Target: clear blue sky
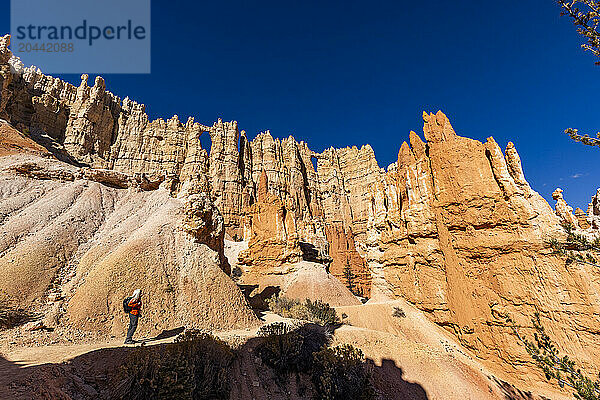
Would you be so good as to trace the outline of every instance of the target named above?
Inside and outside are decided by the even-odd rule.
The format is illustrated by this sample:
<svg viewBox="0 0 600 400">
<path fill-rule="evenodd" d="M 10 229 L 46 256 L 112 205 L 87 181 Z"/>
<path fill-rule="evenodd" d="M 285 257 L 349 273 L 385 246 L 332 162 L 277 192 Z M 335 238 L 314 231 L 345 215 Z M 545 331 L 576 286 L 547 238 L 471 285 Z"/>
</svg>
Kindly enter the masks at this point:
<svg viewBox="0 0 600 400">
<path fill-rule="evenodd" d="M 189 116 L 208 124 L 217 119 L 237 120 L 252 138 L 259 131 L 269 129 L 277 138 L 292 134 L 299 140 L 306 140 L 313 150 L 371 143 L 382 167 L 394 161 L 401 143 L 407 139 L 409 130 L 422 131 L 421 111 L 445 111 L 460 135 L 483 140 L 492 134 L 502 147 L 513 140 L 522 158 L 527 179 L 553 205 L 550 194 L 558 186 L 564 189 L 568 203 L 584 208 L 599 185 L 600 150 L 572 142 L 562 131 L 569 126 L 593 133 L 600 128 L 599 104 L 600 70 L 591 54 L 581 51 L 581 41 L 569 19 L 560 16 L 560 10 L 553 0 L 532 0 L 521 2 L 453 1 L 404 2 L 307 1 L 215 2 L 153 1 L 152 8 L 152 75 L 105 75 L 109 91 L 145 103 L 152 118 L 179 115 L 183 121 Z M 3 33 L 10 31 L 7 11 L 0 18 Z M 78 85 L 79 77 L 66 74 L 61 77 Z"/>
</svg>

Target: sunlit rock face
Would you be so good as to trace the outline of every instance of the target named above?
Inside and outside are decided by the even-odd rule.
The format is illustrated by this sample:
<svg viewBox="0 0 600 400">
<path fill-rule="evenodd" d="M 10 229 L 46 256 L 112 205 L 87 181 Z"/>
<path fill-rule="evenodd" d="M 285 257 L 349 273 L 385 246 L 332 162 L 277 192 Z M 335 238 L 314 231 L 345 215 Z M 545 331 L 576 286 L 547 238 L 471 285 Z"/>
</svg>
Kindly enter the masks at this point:
<svg viewBox="0 0 600 400">
<path fill-rule="evenodd" d="M 600 236 L 600 189 L 592 196 L 591 201 L 587 206 L 588 214 L 579 208 L 574 209 L 565 200 L 563 196 L 563 190 L 558 188 L 552 194 L 553 198 L 556 202 L 555 207 L 555 212 L 563 226 L 568 226 L 575 232 L 584 236 L 589 240 L 593 241 Z"/>
<path fill-rule="evenodd" d="M 575 357 L 590 364 L 600 353 L 600 342 L 597 333 L 599 309 L 598 285 L 600 274 L 596 268 L 585 266 L 566 266 L 565 261 L 554 254 L 548 244 L 549 238 L 564 235 L 557 216 L 540 195 L 531 189 L 524 177 L 519 156 L 511 142 L 503 153 L 492 137 L 484 143 L 457 135 L 445 114 L 424 114 L 424 142 L 412 131 L 409 142 L 401 146 L 396 167 L 374 186 L 367 239 L 369 267 L 373 275 L 373 296 L 404 297 L 428 314 L 433 320 L 455 333 L 463 344 L 494 366 L 515 374 L 515 365 L 529 359 L 504 317 L 510 316 L 522 325 L 523 333 L 529 334 L 530 319 L 538 309 L 552 336 Z"/>
<path fill-rule="evenodd" d="M 259 179 L 263 170 L 268 178 L 268 192 L 279 198 L 292 219 L 305 259 L 325 263 L 332 262 L 328 249 L 345 245 L 358 251 L 350 256 L 337 251 L 333 267 L 349 262 L 354 273 L 360 276 L 366 294 L 369 276 L 365 271 L 364 244 L 368 215 L 369 187 L 382 175 L 371 147 L 336 149 L 330 148 L 320 154 L 311 151 L 307 144 L 290 137 L 280 140 L 266 131 L 250 141 L 235 121 L 225 122 L 220 119 L 211 126 L 197 123 L 191 118 L 182 123 L 176 115 L 169 119 L 150 120 L 143 105 L 129 99 L 122 99 L 106 90 L 106 83 L 98 76 L 91 87 L 88 83 L 88 76 L 84 74 L 78 87 L 42 73 L 37 67 L 20 67 L 9 49 L 10 37 L 6 36 L 0 39 L 0 116 L 21 131 L 30 133 L 35 140 L 51 149 L 58 158 L 75 164 L 138 175 L 138 181 L 167 181 L 180 198 L 199 193 L 208 193 L 222 215 L 226 234 L 236 241 L 244 237 L 243 212 L 256 202 Z M 343 241 L 329 242 L 338 239 L 339 235 L 327 235 L 327 229 L 344 231 Z M 210 137 L 210 148 L 203 149 L 199 138 L 204 135 Z"/>
<path fill-rule="evenodd" d="M 183 204 L 210 218 L 212 226 L 223 226 L 222 236 L 235 240 L 247 239 L 256 243 L 241 255 L 251 265 L 295 262 L 302 259 L 328 264 L 331 272 L 343 281 L 344 269 L 348 264 L 364 294 L 371 297 L 405 297 L 439 324 L 448 328 L 479 356 L 511 372 L 513 366 L 528 358 L 502 316 L 511 315 L 528 333 L 528 320 L 539 309 L 553 337 L 575 357 L 586 363 L 599 357 L 598 271 L 590 266 L 568 266 L 548 248 L 548 240 L 563 234 L 558 214 L 527 184 L 516 147 L 510 142 L 503 152 L 492 137 L 484 143 L 457 135 L 444 113 L 424 114 L 423 136 L 410 132 L 410 140 L 399 148 L 398 160 L 385 171 L 380 168 L 370 145 L 314 152 L 306 144 L 291 137 L 276 139 L 267 131 L 250 140 L 235 121 L 204 125 L 189 119 L 184 123 L 177 117 L 150 121 L 143 105 L 126 98 L 122 99 L 107 91 L 103 78 L 97 78 L 91 87 L 85 74 L 78 87 L 43 74 L 35 67 L 24 68 L 9 50 L 9 36 L 0 38 L 0 117 L 28 135 L 60 159 L 83 168 L 79 173 L 86 179 L 127 188 L 155 189 L 159 184 Z M 586 214 L 568 212 L 566 217 L 582 229 L 600 229 L 600 191 L 593 198 Z M 258 250 L 265 240 L 275 241 L 265 258 Z M 218 258 L 220 236 L 207 235 Z M 208 204 L 214 204 L 223 220 L 213 219 Z M 203 148 L 199 140 L 210 136 L 211 148 Z M 193 223 L 201 231 L 204 225 Z"/>
<path fill-rule="evenodd" d="M 367 266 L 366 260 L 357 250 L 353 232 L 350 230 L 345 230 L 335 225 L 331 225 L 326 228 L 327 239 L 330 244 L 329 251 L 332 261 L 328 271 L 335 276 L 341 281 L 355 294 L 365 297 L 370 297 L 371 287 L 371 274 Z"/>
<path fill-rule="evenodd" d="M 243 210 L 243 214 L 245 238 L 248 242 L 248 249 L 241 252 L 238 258 L 242 264 L 252 266 L 255 273 L 272 273 L 282 265 L 295 263 L 301 260 L 301 251 L 295 224 L 295 219 L 291 211 L 285 207 L 279 196 L 268 192 L 268 180 L 265 172 L 263 171 L 257 193 L 257 201 Z"/>
<path fill-rule="evenodd" d="M 577 217 L 573 214 L 573 208 L 567 204 L 563 196 L 563 189 L 557 188 L 552 194 L 552 198 L 556 201 L 555 210 L 556 215 L 560 218 L 561 223 L 569 225 L 574 229 L 579 228 L 579 221 Z"/>
</svg>

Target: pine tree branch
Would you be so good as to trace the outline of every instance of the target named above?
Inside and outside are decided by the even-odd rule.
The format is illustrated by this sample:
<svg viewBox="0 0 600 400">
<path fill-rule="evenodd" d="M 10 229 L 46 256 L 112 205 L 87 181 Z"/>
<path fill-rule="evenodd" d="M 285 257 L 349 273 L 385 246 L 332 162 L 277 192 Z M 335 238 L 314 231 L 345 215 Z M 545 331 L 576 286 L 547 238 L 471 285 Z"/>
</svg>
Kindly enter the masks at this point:
<svg viewBox="0 0 600 400">
<path fill-rule="evenodd" d="M 575 362 L 571 360 L 566 356 L 561 358 L 556 347 L 546 332 L 540 320 L 540 316 L 537 311 L 532 321 L 536 333 L 534 335 L 537 345 L 523 338 L 520 333 L 514 320 L 509 316 L 503 316 L 511 327 L 519 340 L 538 365 L 544 372 L 547 379 L 556 378 L 560 386 L 567 385 L 576 391 L 575 396 L 577 399 L 588 400 L 600 400 L 600 381 L 593 381 L 581 373 L 580 369 L 576 369 Z M 567 373 L 566 380 L 562 378 L 561 372 Z"/>
<path fill-rule="evenodd" d="M 589 134 L 579 135 L 578 130 L 573 128 L 567 128 L 564 132 L 570 136 L 574 140 L 586 145 L 600 147 L 600 132 L 596 133 L 597 138 L 593 138 L 588 135 Z"/>
</svg>

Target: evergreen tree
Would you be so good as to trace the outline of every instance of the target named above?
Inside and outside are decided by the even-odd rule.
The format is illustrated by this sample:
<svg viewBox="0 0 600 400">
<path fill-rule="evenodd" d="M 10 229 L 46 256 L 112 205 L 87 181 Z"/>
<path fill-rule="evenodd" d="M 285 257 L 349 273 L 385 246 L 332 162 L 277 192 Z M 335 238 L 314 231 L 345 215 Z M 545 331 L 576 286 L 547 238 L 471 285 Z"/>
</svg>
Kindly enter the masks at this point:
<svg viewBox="0 0 600 400">
<path fill-rule="evenodd" d="M 344 278 L 346 281 L 346 286 L 352 293 L 356 295 L 356 291 L 355 280 L 357 276 L 354 274 L 351 268 L 348 259 L 344 268 L 343 275 L 344 273 Z"/>
<path fill-rule="evenodd" d="M 531 341 L 521 335 L 517 326 L 510 317 L 506 317 L 507 322 L 512 326 L 518 339 L 532 357 L 536 364 L 544 373 L 547 380 L 556 380 L 560 387 L 568 386 L 574 390 L 574 398 L 580 400 L 600 400 L 600 379 L 595 380 L 584 374 L 574 361 L 570 359 L 567 355 L 561 356 L 556 346 L 547 333 L 540 319 L 540 314 L 536 312 L 532 319 L 532 323 L 535 330 L 534 337 L 534 341 Z"/>
</svg>

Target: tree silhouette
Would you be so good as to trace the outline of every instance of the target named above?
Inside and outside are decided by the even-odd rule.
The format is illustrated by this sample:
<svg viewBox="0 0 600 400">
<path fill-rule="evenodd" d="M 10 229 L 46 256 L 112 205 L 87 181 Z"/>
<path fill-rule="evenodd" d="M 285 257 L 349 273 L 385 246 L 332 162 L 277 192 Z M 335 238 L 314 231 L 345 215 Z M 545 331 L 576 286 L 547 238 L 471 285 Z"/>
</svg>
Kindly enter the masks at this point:
<svg viewBox="0 0 600 400">
<path fill-rule="evenodd" d="M 355 280 L 357 277 L 352 270 L 349 261 L 347 260 L 343 271 L 344 277 L 346 281 L 346 286 L 353 294 L 357 295 Z"/>
<path fill-rule="evenodd" d="M 586 43 L 580 45 L 585 51 L 589 51 L 597 57 L 600 57 L 600 33 L 598 29 L 600 24 L 600 1 L 592 0 L 557 0 L 562 9 L 561 15 L 565 15 L 570 17 L 577 28 L 577 32 L 586 39 Z M 569 128 L 564 131 L 574 140 L 580 142 L 586 145 L 600 147 L 600 132 L 597 132 L 595 138 L 591 137 L 587 134 L 580 135 L 577 129 Z M 600 65 L 600 61 L 596 61 L 596 65 Z"/>
</svg>

